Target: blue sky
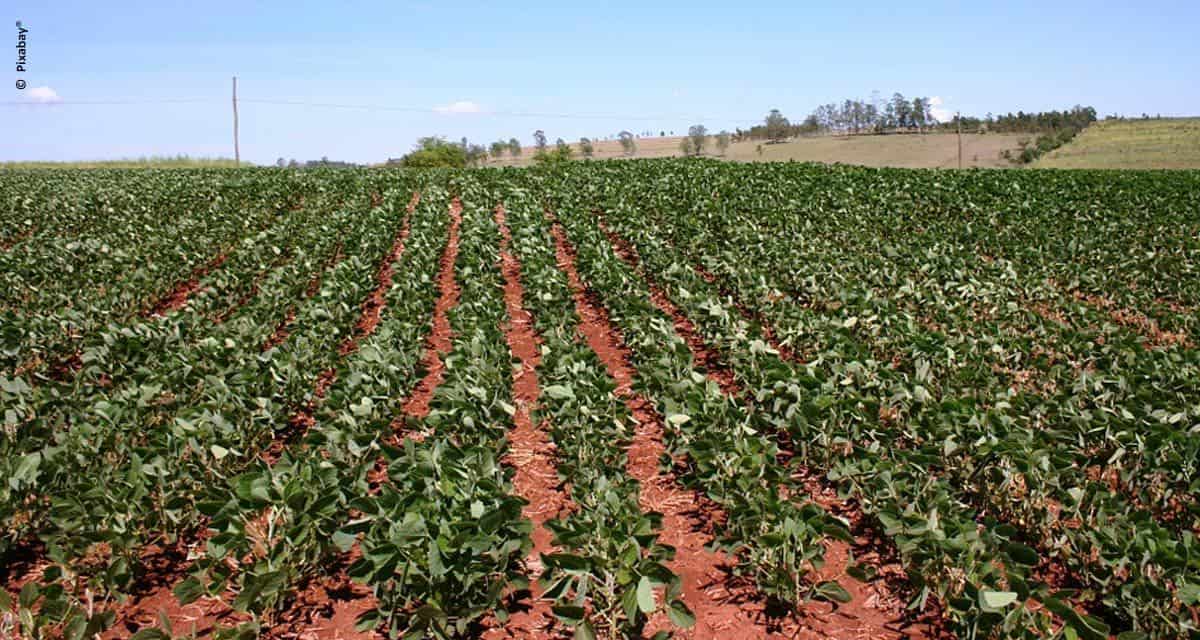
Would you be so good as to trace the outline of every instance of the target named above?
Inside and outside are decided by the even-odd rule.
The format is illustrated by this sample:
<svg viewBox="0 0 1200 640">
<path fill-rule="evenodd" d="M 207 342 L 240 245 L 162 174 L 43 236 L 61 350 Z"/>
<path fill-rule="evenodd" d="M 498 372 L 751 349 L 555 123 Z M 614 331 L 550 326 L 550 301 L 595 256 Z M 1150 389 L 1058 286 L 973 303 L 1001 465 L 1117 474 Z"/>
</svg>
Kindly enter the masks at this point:
<svg viewBox="0 0 1200 640">
<path fill-rule="evenodd" d="M 611 136 L 621 130 L 681 130 L 699 121 L 714 130 L 754 124 L 772 107 L 798 120 L 822 102 L 896 92 L 941 98 L 943 109 L 973 114 L 1093 105 L 1102 113 L 1200 115 L 1200 37 L 1200 3 L 999 2 L 995 3 L 863 2 L 810 7 L 803 3 L 611 2 L 602 6 L 568 2 L 481 3 L 389 2 L 82 2 L 60 0 L 5 7 L 7 29 L 15 43 L 17 19 L 28 28 L 28 71 L 19 75 L 10 61 L 0 118 L 0 160 L 113 158 L 155 154 L 232 156 L 230 76 L 239 76 L 242 157 L 265 164 L 279 157 L 378 161 L 407 152 L 418 136 L 436 134 L 482 142 L 515 136 L 527 143 L 539 127 L 552 139 Z M 338 109 L 254 103 L 254 99 L 379 106 L 409 110 Z M 88 101 L 122 101 L 128 104 L 79 104 Z M 28 82 L 25 91 L 15 89 L 16 78 Z"/>
</svg>

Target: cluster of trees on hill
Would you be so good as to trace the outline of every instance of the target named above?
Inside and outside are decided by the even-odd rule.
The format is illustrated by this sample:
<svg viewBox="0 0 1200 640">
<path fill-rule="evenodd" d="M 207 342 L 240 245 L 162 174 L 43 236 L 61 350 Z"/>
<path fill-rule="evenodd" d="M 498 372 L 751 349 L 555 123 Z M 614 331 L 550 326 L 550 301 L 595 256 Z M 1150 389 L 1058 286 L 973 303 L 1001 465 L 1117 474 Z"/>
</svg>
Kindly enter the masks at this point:
<svg viewBox="0 0 1200 640">
<path fill-rule="evenodd" d="M 1000 132 L 1057 133 L 1067 130 L 1080 130 L 1098 119 L 1095 108 L 1077 105 L 1065 110 L 1027 113 L 1022 111 L 995 116 L 989 113 L 985 118 L 955 116 L 940 122 L 932 113 L 934 104 L 928 97 L 915 97 L 910 99 L 896 92 L 889 101 L 883 102 L 876 98 L 869 101 L 848 99 L 840 103 L 829 103 L 818 107 L 800 123 L 792 123 L 778 109 L 772 110 L 764 119 L 763 124 L 746 129 L 738 128 L 734 135 L 736 140 L 764 140 L 778 142 L 797 136 L 833 133 L 853 134 L 907 131 L 956 130 L 961 125 L 963 130 L 978 132 Z"/>
<path fill-rule="evenodd" d="M 941 123 L 938 127 L 954 129 L 960 122 L 964 131 L 983 131 L 1003 133 L 1048 133 L 1071 129 L 1080 130 L 1097 121 L 1097 112 L 1094 107 L 1075 105 L 1074 107 L 1060 111 L 1032 112 L 1027 113 L 1022 111 L 995 116 L 989 112 L 984 118 L 965 116 L 961 116 L 946 123 Z"/>
<path fill-rule="evenodd" d="M 701 124 L 690 126 L 687 136 L 683 137 L 680 142 L 680 149 L 685 156 L 698 156 L 703 154 L 710 141 L 714 142 L 720 155 L 724 155 L 731 142 L 732 135 L 727 131 L 723 130 L 714 135 L 710 135 L 706 127 Z"/>
<path fill-rule="evenodd" d="M 793 123 L 775 108 L 769 113 L 762 124 L 744 130 L 740 128 L 734 133 L 737 140 L 766 140 L 770 142 L 778 142 L 791 137 L 829 133 L 880 133 L 897 130 L 909 130 L 924 131 L 938 123 L 932 113 L 933 103 L 928 97 L 907 98 L 900 93 L 895 93 L 886 103 L 875 97 L 870 101 L 847 99 L 840 103 L 830 103 L 819 106 L 801 122 Z"/>
<path fill-rule="evenodd" d="M 282 157 L 277 158 L 275 165 L 280 168 L 304 168 L 308 169 L 315 168 L 353 168 L 363 166 L 358 164 L 349 162 L 329 160 L 327 156 L 323 156 L 320 160 L 312 160 L 301 163 L 294 159 L 286 160 Z"/>
<path fill-rule="evenodd" d="M 444 137 L 434 136 L 429 136 L 418 139 L 413 151 L 400 158 L 389 158 L 386 164 L 410 168 L 423 168 L 444 167 L 459 168 L 467 166 L 473 151 L 478 159 L 477 150 L 472 149 L 465 136 L 460 143 L 449 143 Z"/>
<path fill-rule="evenodd" d="M 933 113 L 936 102 L 926 97 L 908 98 L 898 92 L 885 102 L 875 94 L 870 101 L 852 99 L 820 105 L 800 123 L 792 123 L 779 109 L 771 109 L 761 124 L 745 129 L 711 135 L 704 125 L 693 125 L 680 141 L 680 151 L 689 156 L 702 155 L 713 142 L 722 156 L 732 142 L 746 140 L 784 141 L 797 136 L 835 133 L 842 134 L 873 134 L 961 129 L 966 132 L 1025 132 L 1040 135 L 1022 146 L 1021 152 L 1011 158 L 1016 162 L 1027 162 L 1068 141 L 1097 118 L 1096 109 L 1077 105 L 1067 110 L 1026 113 L 1022 111 L 995 116 L 989 113 L 985 118 L 955 116 L 942 122 Z M 522 156 L 523 149 L 518 138 L 500 139 L 487 146 L 472 144 L 464 137 L 460 143 L 447 142 L 444 138 L 431 136 L 420 139 L 412 152 L 399 159 L 389 159 L 387 163 L 411 167 L 480 165 L 493 158 Z M 559 137 L 552 147 L 545 132 L 540 129 L 533 132 L 535 161 L 539 164 L 569 160 L 577 153 L 586 159 L 594 156 L 595 148 L 592 138 L 582 137 L 574 146 Z M 624 156 L 637 155 L 637 136 L 626 129 L 617 135 Z M 346 163 L 331 163 L 324 157 L 321 162 L 311 161 L 304 166 L 353 166 Z"/>
</svg>

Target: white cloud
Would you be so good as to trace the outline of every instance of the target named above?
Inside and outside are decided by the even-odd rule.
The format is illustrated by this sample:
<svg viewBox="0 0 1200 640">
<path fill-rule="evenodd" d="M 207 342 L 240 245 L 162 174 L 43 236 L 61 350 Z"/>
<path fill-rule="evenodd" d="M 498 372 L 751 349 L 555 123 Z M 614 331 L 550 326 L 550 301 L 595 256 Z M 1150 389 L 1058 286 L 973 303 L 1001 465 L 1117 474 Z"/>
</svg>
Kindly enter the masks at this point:
<svg viewBox="0 0 1200 640">
<path fill-rule="evenodd" d="M 937 121 L 942 122 L 948 122 L 952 121 L 954 115 L 953 111 L 944 107 L 944 100 L 939 96 L 934 96 L 929 98 L 930 112 Z"/>
<path fill-rule="evenodd" d="M 456 114 L 466 114 L 481 113 L 483 110 L 479 104 L 471 101 L 457 101 L 449 104 L 436 107 L 434 109 L 437 113 Z"/>
<path fill-rule="evenodd" d="M 60 102 L 62 100 L 55 90 L 47 86 L 30 88 L 26 95 L 29 99 L 35 102 L 44 103 Z"/>
</svg>

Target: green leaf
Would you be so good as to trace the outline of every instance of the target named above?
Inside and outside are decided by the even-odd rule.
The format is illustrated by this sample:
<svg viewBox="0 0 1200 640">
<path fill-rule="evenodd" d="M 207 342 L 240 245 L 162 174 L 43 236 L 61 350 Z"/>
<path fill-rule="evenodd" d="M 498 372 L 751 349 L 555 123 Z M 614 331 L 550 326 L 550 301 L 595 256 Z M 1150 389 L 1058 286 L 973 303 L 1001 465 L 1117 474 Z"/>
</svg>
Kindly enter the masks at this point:
<svg viewBox="0 0 1200 640">
<path fill-rule="evenodd" d="M 574 634 L 574 640 L 596 640 L 596 635 L 594 629 L 589 621 L 584 621 L 575 627 Z"/>
<path fill-rule="evenodd" d="M 849 592 L 836 581 L 825 581 L 816 586 L 814 597 L 818 599 L 842 603 L 846 603 L 851 601 L 852 597 Z"/>
<path fill-rule="evenodd" d="M 686 423 L 691 420 L 690 416 L 683 414 L 671 414 L 666 417 L 667 422 L 673 425 L 678 426 Z"/>
<path fill-rule="evenodd" d="M 1006 554 L 1013 560 L 1018 563 L 1027 566 L 1036 566 L 1039 561 L 1038 553 L 1032 548 L 1022 544 L 1011 542 L 1006 544 L 1004 549 Z"/>
<path fill-rule="evenodd" d="M 204 589 L 199 579 L 192 575 L 178 584 L 172 589 L 173 593 L 180 603 L 184 605 L 190 604 L 200 598 L 204 593 Z"/>
<path fill-rule="evenodd" d="M 353 546 L 357 539 L 355 535 L 341 530 L 337 530 L 332 535 L 332 540 L 336 547 L 343 553 L 348 552 Z"/>
<path fill-rule="evenodd" d="M 693 627 L 695 623 L 695 617 L 691 610 L 680 600 L 673 600 L 670 604 L 667 610 L 668 616 L 672 623 L 681 628 L 687 629 Z"/>
<path fill-rule="evenodd" d="M 570 387 L 562 385 L 552 385 L 544 388 L 543 391 L 548 397 L 558 400 L 563 400 L 574 399 L 575 395 Z"/>
<path fill-rule="evenodd" d="M 171 640 L 171 636 L 165 632 L 157 628 L 147 628 L 140 630 L 131 636 L 129 640 Z"/>
<path fill-rule="evenodd" d="M 578 555 L 565 553 L 557 553 L 555 554 L 547 554 L 543 556 L 545 562 L 549 565 L 559 567 L 567 571 L 584 571 L 588 570 L 590 565 L 586 558 Z"/>
<path fill-rule="evenodd" d="M 638 607 L 644 613 L 649 614 L 654 612 L 656 608 L 652 581 L 647 576 L 641 576 L 636 590 Z"/>
<path fill-rule="evenodd" d="M 574 626 L 580 624 L 584 619 L 586 614 L 584 607 L 573 605 L 556 605 L 552 607 L 552 612 L 565 624 L 569 626 Z"/>
<path fill-rule="evenodd" d="M 872 565 L 864 563 L 855 563 L 847 566 L 846 573 L 855 579 L 861 582 L 867 582 L 873 579 L 877 573 L 877 569 Z"/>
<path fill-rule="evenodd" d="M 1000 591 L 981 590 L 979 594 L 979 601 L 981 606 L 987 610 L 998 610 L 1006 607 L 1016 601 L 1018 596 L 1016 592 Z"/>
<path fill-rule="evenodd" d="M 28 609 L 35 603 L 40 595 L 40 590 L 39 585 L 35 582 L 30 582 L 25 584 L 19 592 L 18 601 L 21 608 Z"/>
</svg>

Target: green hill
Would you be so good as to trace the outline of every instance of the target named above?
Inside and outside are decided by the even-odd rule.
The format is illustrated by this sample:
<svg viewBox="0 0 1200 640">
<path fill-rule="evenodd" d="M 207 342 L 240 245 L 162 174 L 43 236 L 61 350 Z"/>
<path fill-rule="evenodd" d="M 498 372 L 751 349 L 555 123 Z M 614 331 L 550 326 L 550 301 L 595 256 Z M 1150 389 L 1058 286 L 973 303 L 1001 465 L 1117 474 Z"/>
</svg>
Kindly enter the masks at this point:
<svg viewBox="0 0 1200 640">
<path fill-rule="evenodd" d="M 1090 126 L 1071 142 L 1039 159 L 1033 166 L 1044 168 L 1165 169 L 1200 168 L 1200 118 L 1179 118 L 1173 119 L 1102 121 Z"/>
</svg>

